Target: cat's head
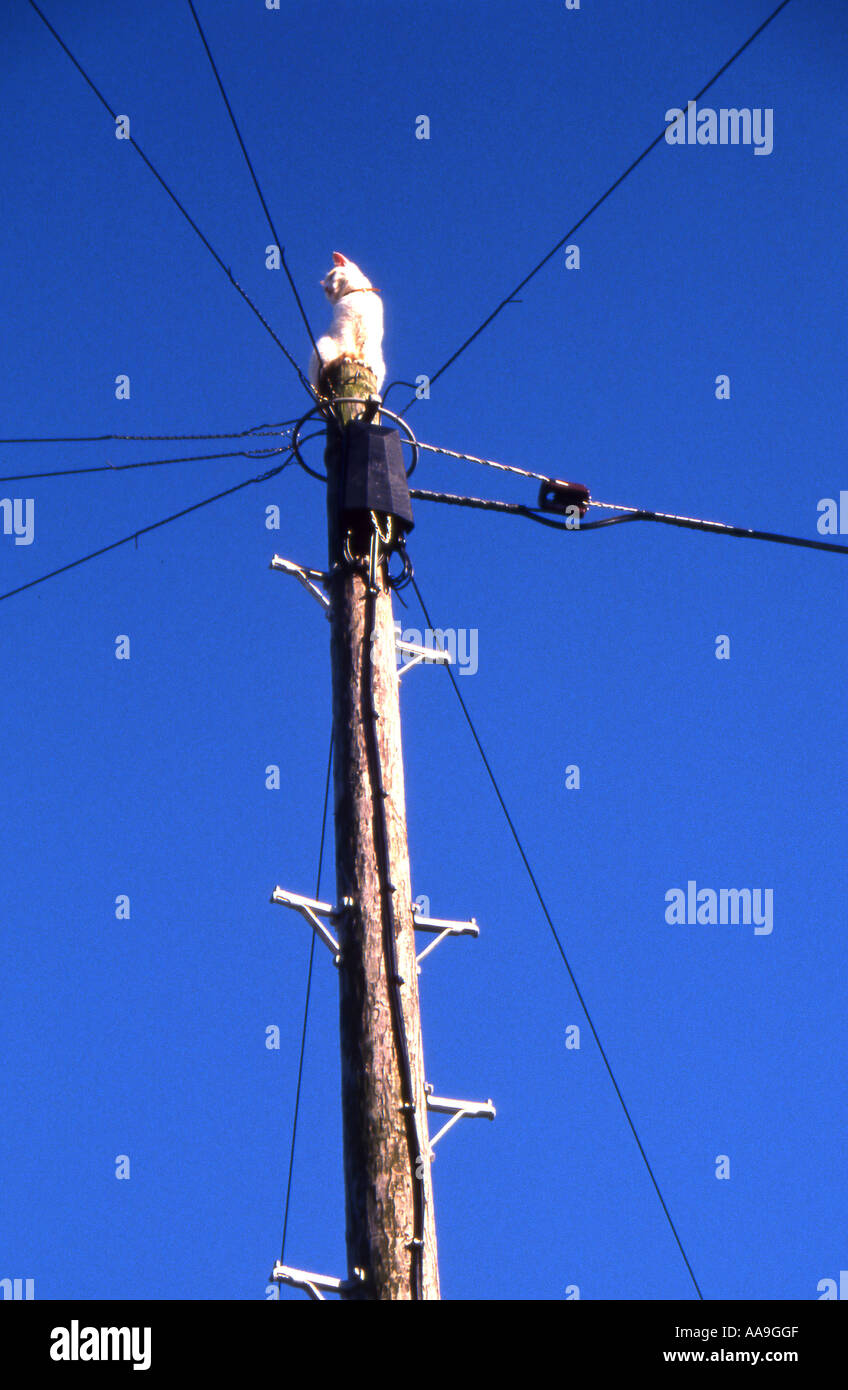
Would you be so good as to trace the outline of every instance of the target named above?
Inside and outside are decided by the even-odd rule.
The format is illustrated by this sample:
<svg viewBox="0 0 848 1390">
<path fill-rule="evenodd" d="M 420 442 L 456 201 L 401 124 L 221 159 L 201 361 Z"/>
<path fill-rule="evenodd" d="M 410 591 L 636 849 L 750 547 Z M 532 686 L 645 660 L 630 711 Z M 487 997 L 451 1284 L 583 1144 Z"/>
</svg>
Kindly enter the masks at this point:
<svg viewBox="0 0 848 1390">
<path fill-rule="evenodd" d="M 371 283 L 357 265 L 338 252 L 333 252 L 333 268 L 320 283 L 327 297 L 331 302 L 335 302 L 351 290 L 366 289 L 372 288 Z"/>
</svg>

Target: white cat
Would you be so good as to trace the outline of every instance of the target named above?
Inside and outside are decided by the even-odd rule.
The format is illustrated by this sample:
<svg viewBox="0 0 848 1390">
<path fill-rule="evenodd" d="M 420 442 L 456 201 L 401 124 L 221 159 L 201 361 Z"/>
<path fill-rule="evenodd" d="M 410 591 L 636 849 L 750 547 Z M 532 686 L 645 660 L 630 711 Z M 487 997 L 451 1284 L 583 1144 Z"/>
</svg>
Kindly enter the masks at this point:
<svg viewBox="0 0 848 1390">
<path fill-rule="evenodd" d="M 322 369 L 341 359 L 360 362 L 376 376 L 376 392 L 380 391 L 387 372 L 382 354 L 383 308 L 379 294 L 358 266 L 338 252 L 333 252 L 334 267 L 320 283 L 327 297 L 335 306 L 330 332 L 318 339 L 317 346 L 321 361 L 313 350 L 308 376 L 312 385 L 320 390 L 319 379 Z"/>
</svg>

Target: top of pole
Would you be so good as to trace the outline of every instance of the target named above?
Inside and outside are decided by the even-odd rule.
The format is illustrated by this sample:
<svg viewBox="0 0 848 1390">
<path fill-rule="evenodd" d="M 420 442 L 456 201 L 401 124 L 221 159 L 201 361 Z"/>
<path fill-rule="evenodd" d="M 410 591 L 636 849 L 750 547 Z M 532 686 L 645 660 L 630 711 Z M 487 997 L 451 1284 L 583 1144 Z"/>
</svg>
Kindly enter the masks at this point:
<svg viewBox="0 0 848 1390">
<path fill-rule="evenodd" d="M 321 377 L 321 387 L 329 397 L 366 397 L 377 394 L 377 379 L 374 373 L 362 363 L 350 359 L 342 358 L 325 368 Z M 340 425 L 346 425 L 363 414 L 368 407 L 361 404 L 352 404 L 347 406 L 337 399 L 332 409 Z"/>
</svg>

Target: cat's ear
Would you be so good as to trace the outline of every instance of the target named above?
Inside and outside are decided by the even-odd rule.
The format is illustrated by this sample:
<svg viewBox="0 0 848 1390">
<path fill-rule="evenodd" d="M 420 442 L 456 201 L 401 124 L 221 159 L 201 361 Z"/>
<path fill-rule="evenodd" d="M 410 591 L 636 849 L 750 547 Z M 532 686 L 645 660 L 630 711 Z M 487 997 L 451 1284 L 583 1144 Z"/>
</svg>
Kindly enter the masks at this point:
<svg viewBox="0 0 848 1390">
<path fill-rule="evenodd" d="M 333 251 L 333 265 L 340 266 L 347 264 L 347 260 L 343 254 Z"/>
</svg>

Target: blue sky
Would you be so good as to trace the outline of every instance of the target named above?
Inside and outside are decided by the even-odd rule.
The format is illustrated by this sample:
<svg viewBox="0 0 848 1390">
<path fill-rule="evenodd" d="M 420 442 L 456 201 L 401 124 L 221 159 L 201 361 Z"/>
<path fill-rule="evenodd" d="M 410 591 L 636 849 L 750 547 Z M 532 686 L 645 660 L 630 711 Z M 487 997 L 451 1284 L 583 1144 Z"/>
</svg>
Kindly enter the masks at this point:
<svg viewBox="0 0 848 1390">
<path fill-rule="evenodd" d="M 267 901 L 274 885 L 314 892 L 329 725 L 328 627 L 301 588 L 267 567 L 274 552 L 320 568 L 326 548 L 323 489 L 297 467 L 3 602 L 3 1108 L 0 1276 L 36 1278 L 36 1297 L 262 1299 L 279 1248 L 309 945 L 306 926 Z M 705 1298 L 809 1298 L 846 1264 L 845 778 L 846 558 L 638 523 L 577 536 L 420 502 L 410 547 L 419 586 L 439 626 L 477 631 L 478 671 L 457 677 Z M 659 145 L 579 231 L 580 270 L 558 253 L 408 414 L 425 441 L 586 483 L 597 498 L 816 538 L 819 502 L 844 490 L 846 292 L 840 250 L 846 179 L 841 112 L 848 25 L 837 0 L 793 0 L 701 102 L 774 111 L 774 149 Z M 200 0 L 199 12 L 316 334 L 329 320 L 319 283 L 336 248 L 360 263 L 384 295 L 389 380 L 433 373 L 771 11 L 770 3 L 476 3 L 310 5 Z M 439 1093 L 495 1101 L 496 1122 L 464 1121 L 438 1147 L 433 1176 L 445 1298 L 691 1298 L 694 1289 L 444 673 L 427 667 L 403 679 L 402 707 L 413 887 L 440 917 L 478 917 L 481 938 L 444 943 L 422 968 L 422 1011 L 428 1076 Z M 299 416 L 309 405 L 296 375 L 27 3 L 4 6 L 2 436 L 231 432 Z M 270 235 L 186 3 L 44 1 L 44 12 L 304 368 L 309 343 L 286 280 L 263 264 Z M 33 544 L 0 532 L 2 593 L 269 467 L 241 458 L 0 485 L 0 498 L 34 498 Z M 335 975 L 323 950 L 316 959 L 286 1260 L 310 1270 L 345 1273 Z M 0 445 L 0 475 L 226 450 L 214 442 Z M 666 892 L 687 885 L 772 891 L 774 928 L 667 923 Z M 423 453 L 419 486 L 533 503 L 536 486 L 477 466 Z M 115 1180 L 118 1154 L 130 1155 L 130 1181 Z M 130 636 L 130 660 L 115 660 L 117 635 Z M 280 765 L 280 790 L 265 789 L 267 765 Z M 131 920 L 115 919 L 119 894 L 130 895 Z M 430 116 L 430 140 L 414 138 L 418 115 Z M 403 626 L 425 626 L 412 596 Z"/>
</svg>

